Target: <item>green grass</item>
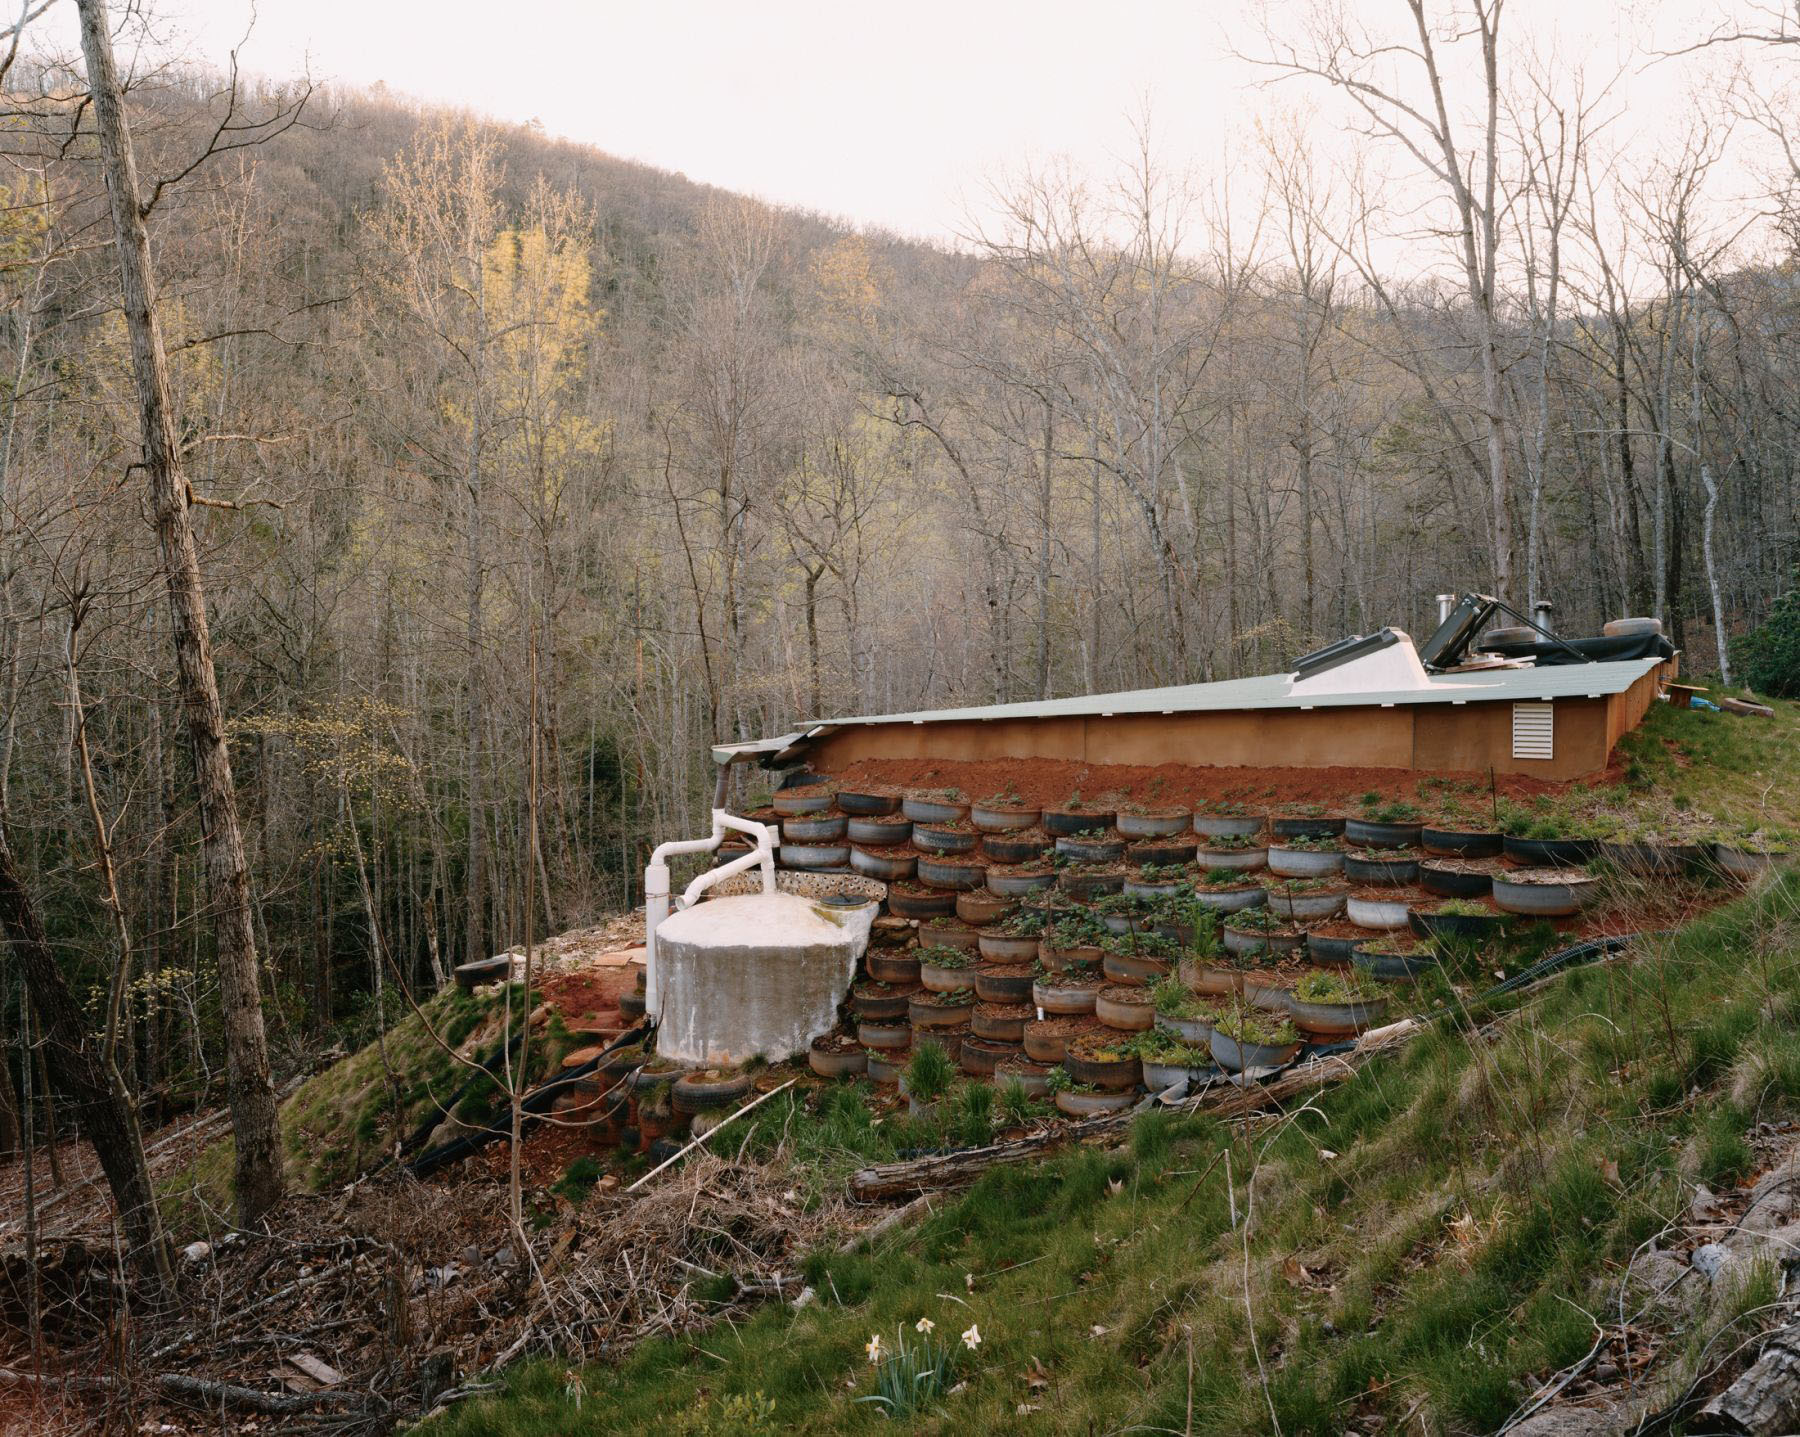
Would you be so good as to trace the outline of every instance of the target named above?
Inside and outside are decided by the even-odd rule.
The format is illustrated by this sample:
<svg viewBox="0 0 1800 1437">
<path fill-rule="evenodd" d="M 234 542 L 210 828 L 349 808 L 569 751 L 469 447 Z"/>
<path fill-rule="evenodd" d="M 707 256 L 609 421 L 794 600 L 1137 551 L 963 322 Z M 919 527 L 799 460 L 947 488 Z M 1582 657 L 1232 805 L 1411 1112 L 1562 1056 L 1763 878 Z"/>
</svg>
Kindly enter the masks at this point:
<svg viewBox="0 0 1800 1437">
<path fill-rule="evenodd" d="M 1562 791 L 1499 801 L 1498 818 L 1508 832 L 1531 838 L 1656 839 L 1670 841 L 1701 841 L 1759 835 L 1764 845 L 1779 843 L 1800 851 L 1800 703 L 1766 699 L 1776 714 L 1772 720 L 1653 704 L 1641 725 L 1621 739 L 1616 752 L 1619 780 L 1600 786 L 1577 784 Z M 1481 796 L 1454 795 L 1442 781 L 1426 778 L 1419 786 L 1422 797 L 1448 796 L 1449 801 L 1481 809 Z"/>
<path fill-rule="evenodd" d="M 1652 705 L 1642 725 L 1621 740 L 1617 750 L 1627 779 L 1623 789 L 1602 790 L 1593 800 L 1593 808 L 1630 826 L 1662 824 L 1676 831 L 1794 829 L 1800 826 L 1800 703 L 1765 699 L 1776 712 L 1773 720 Z"/>
<path fill-rule="evenodd" d="M 1036 1165 L 1001 1169 L 878 1251 L 814 1253 L 803 1271 L 821 1301 L 801 1311 L 772 1305 L 690 1337 L 651 1342 L 608 1366 L 582 1369 L 578 1404 L 562 1363 L 530 1364 L 508 1374 L 504 1395 L 459 1407 L 431 1425 L 456 1437 L 673 1430 L 878 1433 L 897 1430 L 861 1398 L 874 1390 L 863 1344 L 929 1316 L 943 1335 L 978 1323 L 984 1341 L 962 1366 L 966 1388 L 904 1424 L 909 1433 L 1050 1432 L 1338 1433 L 1367 1413 L 1445 1433 L 1493 1431 L 1539 1378 L 1587 1351 L 1593 1312 L 1633 1251 L 1684 1205 L 1693 1182 L 1740 1182 L 1754 1166 L 1746 1128 L 1795 1113 L 1800 1086 L 1800 879 L 1791 873 L 1630 962 L 1575 970 L 1519 1005 L 1489 1043 L 1469 1040 L 1474 1015 L 1449 1019 L 1279 1124 L 1237 1132 L 1207 1118 L 1147 1117 L 1117 1151 L 1068 1151 Z M 900 1119 L 873 1126 L 853 1087 L 837 1087 L 755 1124 L 749 1148 L 822 1193 L 861 1161 L 933 1135 Z M 1684 1359 L 1698 1365 L 1714 1336 L 1755 1322 L 1766 1283 L 1716 1305 Z M 973 1120 L 953 1093 L 934 1120 L 940 1129 Z"/>
<path fill-rule="evenodd" d="M 282 1140 L 290 1189 L 316 1193 L 348 1182 L 390 1159 L 397 1141 L 411 1138 L 424 1124 L 444 1121 L 453 1107 L 459 1119 L 478 1125 L 496 1110 L 504 1097 L 500 1080 L 478 1074 L 444 1050 L 446 1046 L 484 1059 L 498 1044 L 504 1004 L 499 996 L 478 997 L 452 986 L 391 1024 L 383 1042 L 373 1043 L 310 1078 L 280 1106 Z M 160 1185 L 174 1231 L 184 1232 L 200 1223 L 202 1205 L 220 1213 L 230 1209 L 234 1154 L 231 1140 L 223 1137 L 204 1148 L 191 1167 Z M 532 1072 L 538 1080 L 550 1073 L 574 1043 L 555 1017 L 533 1037 Z M 520 1001 L 515 984 L 513 1003 L 516 1023 Z"/>
</svg>

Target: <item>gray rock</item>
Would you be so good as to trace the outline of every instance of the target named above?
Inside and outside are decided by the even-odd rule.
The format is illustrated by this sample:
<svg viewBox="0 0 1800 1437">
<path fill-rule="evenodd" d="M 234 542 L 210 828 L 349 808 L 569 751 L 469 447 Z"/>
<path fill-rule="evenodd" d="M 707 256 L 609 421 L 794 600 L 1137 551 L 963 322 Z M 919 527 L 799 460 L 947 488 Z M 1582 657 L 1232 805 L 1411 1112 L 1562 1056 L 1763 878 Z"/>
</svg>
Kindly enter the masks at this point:
<svg viewBox="0 0 1800 1437">
<path fill-rule="evenodd" d="M 1788 1222 L 1794 1210 L 1794 1200 L 1791 1194 L 1785 1191 L 1775 1191 L 1760 1199 L 1753 1198 L 1751 1205 L 1740 1221 L 1740 1229 L 1751 1232 L 1768 1232 L 1780 1227 Z"/>
<path fill-rule="evenodd" d="M 1741 1247 L 1746 1256 L 1763 1257 L 1775 1262 L 1790 1265 L 1800 1263 L 1800 1221 L 1791 1221 L 1759 1233 L 1753 1231 L 1745 1234 L 1741 1243 L 1733 1243 L 1734 1248 Z"/>
<path fill-rule="evenodd" d="M 1708 1243 L 1695 1250 L 1691 1259 L 1692 1267 L 1713 1282 L 1717 1282 L 1721 1276 L 1739 1258 L 1721 1243 Z"/>
<path fill-rule="evenodd" d="M 1751 1200 L 1753 1205 L 1769 1200 L 1777 1194 L 1786 1195 L 1791 1205 L 1794 1191 L 1800 1184 L 1800 1159 L 1791 1153 L 1787 1158 L 1773 1166 L 1760 1177 L 1751 1189 Z"/>
<path fill-rule="evenodd" d="M 1629 1275 L 1633 1290 L 1640 1295 L 1640 1299 L 1665 1310 L 1681 1310 L 1687 1306 L 1690 1298 L 1686 1289 L 1696 1288 L 1696 1277 L 1692 1269 L 1673 1254 L 1660 1248 L 1651 1248 L 1633 1260 Z"/>
<path fill-rule="evenodd" d="M 1509 1429 L 1509 1437 L 1613 1437 L 1628 1430 L 1634 1424 L 1628 1412 L 1612 1403 L 1597 1407 L 1551 1406 Z"/>
</svg>

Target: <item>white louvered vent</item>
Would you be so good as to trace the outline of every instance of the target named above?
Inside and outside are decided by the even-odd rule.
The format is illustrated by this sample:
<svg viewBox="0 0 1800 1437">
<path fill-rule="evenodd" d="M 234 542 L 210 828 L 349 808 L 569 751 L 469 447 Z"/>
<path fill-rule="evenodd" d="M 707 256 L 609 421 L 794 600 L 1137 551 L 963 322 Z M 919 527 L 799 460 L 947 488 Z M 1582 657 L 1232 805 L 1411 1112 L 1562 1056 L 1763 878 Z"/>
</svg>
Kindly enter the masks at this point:
<svg viewBox="0 0 1800 1437">
<path fill-rule="evenodd" d="M 1515 702 L 1512 706 L 1512 756 L 1516 759 L 1549 760 L 1553 758 L 1553 704 L 1549 702 Z"/>
</svg>

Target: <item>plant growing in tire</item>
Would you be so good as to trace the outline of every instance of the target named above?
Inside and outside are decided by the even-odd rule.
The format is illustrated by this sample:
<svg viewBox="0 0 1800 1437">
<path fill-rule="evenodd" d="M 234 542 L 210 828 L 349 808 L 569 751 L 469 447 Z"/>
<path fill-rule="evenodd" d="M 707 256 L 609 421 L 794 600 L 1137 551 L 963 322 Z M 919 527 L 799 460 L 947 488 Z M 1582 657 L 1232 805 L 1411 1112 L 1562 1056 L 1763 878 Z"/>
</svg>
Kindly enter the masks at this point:
<svg viewBox="0 0 1800 1437">
<path fill-rule="evenodd" d="M 954 1079 L 955 1069 L 946 1051 L 936 1043 L 926 1043 L 915 1047 L 905 1070 L 905 1092 L 911 1102 L 921 1108 L 928 1109 L 946 1095 Z"/>
<path fill-rule="evenodd" d="M 1226 933 L 1261 940 L 1266 947 L 1272 938 L 1299 934 L 1300 930 L 1267 906 L 1242 910 L 1229 916 L 1224 926 Z"/>
<path fill-rule="evenodd" d="M 1146 1086 L 1153 1092 L 1161 1091 L 1177 1081 L 1191 1081 L 1210 1073 L 1214 1066 L 1209 1044 L 1190 1043 L 1174 1033 L 1161 1029 L 1150 1029 L 1138 1034 L 1135 1043 L 1144 1070 Z"/>
<path fill-rule="evenodd" d="M 978 954 L 962 948 L 942 945 L 919 948 L 918 953 L 921 981 L 927 989 L 940 993 L 947 992 L 966 986 L 969 972 L 977 965 Z"/>
<path fill-rule="evenodd" d="M 924 1027 L 953 1027 L 967 1025 L 978 996 L 972 986 L 942 992 L 926 990 L 912 996 L 909 1002 L 909 1015 L 915 1030 Z"/>
<path fill-rule="evenodd" d="M 1065 1054 L 1064 1065 L 1075 1082 L 1110 1091 L 1128 1090 L 1137 1086 L 1142 1071 L 1132 1039 L 1115 1030 L 1102 1030 L 1081 1035 L 1070 1041 Z"/>
<path fill-rule="evenodd" d="M 1153 982 L 1170 971 L 1179 956 L 1179 946 L 1172 940 L 1156 931 L 1109 935 L 1101 941 L 1103 971 L 1113 982 L 1135 985 L 1145 985 Z"/>
<path fill-rule="evenodd" d="M 1241 869 L 1219 866 L 1204 869 L 1192 883 L 1196 891 L 1219 892 L 1257 885 L 1257 879 Z"/>
<path fill-rule="evenodd" d="M 1211 1055 L 1220 1067 L 1234 1072 L 1255 1068 L 1281 1067 L 1292 1061 L 1301 1047 L 1300 1034 L 1290 1019 L 1260 1012 L 1247 1005 L 1239 1005 L 1219 1016 L 1211 1042 Z"/>
<path fill-rule="evenodd" d="M 1297 1026 L 1309 1032 L 1335 1037 L 1363 1031 L 1384 1016 L 1389 1002 L 1388 994 L 1375 983 L 1359 974 L 1315 970 L 1301 976 L 1293 989 L 1290 1015 Z"/>
<path fill-rule="evenodd" d="M 720 1108 L 735 1106 L 752 1090 L 753 1078 L 750 1073 L 736 1069 L 708 1069 L 682 1074 L 670 1087 L 670 1099 L 676 1111 L 690 1116 Z"/>
<path fill-rule="evenodd" d="M 1039 956 L 1041 965 L 1051 972 L 1076 970 L 1095 966 L 1103 959 L 1099 941 L 1107 935 L 1104 926 L 1085 913 L 1061 918 L 1047 927 L 1040 940 Z"/>
<path fill-rule="evenodd" d="M 1165 978 L 1151 988 L 1151 997 L 1155 1027 L 1170 1032 L 1190 1043 L 1203 1042 L 1210 1033 L 1218 1013 L 1217 1005 L 1191 990 L 1177 979 Z"/>
</svg>

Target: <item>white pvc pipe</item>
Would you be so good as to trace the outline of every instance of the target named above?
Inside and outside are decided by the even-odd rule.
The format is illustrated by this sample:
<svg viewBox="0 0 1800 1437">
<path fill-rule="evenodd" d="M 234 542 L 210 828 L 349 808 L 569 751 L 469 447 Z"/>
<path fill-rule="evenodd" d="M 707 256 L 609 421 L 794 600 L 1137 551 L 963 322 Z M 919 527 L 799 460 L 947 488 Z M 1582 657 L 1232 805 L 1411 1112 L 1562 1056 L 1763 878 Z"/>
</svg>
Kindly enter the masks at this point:
<svg viewBox="0 0 1800 1437">
<path fill-rule="evenodd" d="M 670 875 L 667 860 L 671 856 L 717 850 L 728 830 L 742 831 L 755 837 L 757 845 L 751 852 L 698 876 L 681 895 L 680 906 L 686 908 L 696 901 L 701 893 L 719 881 L 758 863 L 762 866 L 764 892 L 775 892 L 773 830 L 767 825 L 736 817 L 721 808 L 712 809 L 712 832 L 708 838 L 664 842 L 654 850 L 644 876 L 646 911 L 646 1012 L 654 1019 L 660 1011 L 655 934 L 670 912 Z"/>
<path fill-rule="evenodd" d="M 774 842 L 768 826 L 740 821 L 728 815 L 717 815 L 715 821 L 754 834 L 758 845 L 750 852 L 697 876 L 680 897 L 679 906 L 684 909 L 696 902 L 701 894 L 722 880 L 759 864 L 763 871 L 763 892 L 768 893 L 776 891 L 774 872 Z"/>
</svg>

